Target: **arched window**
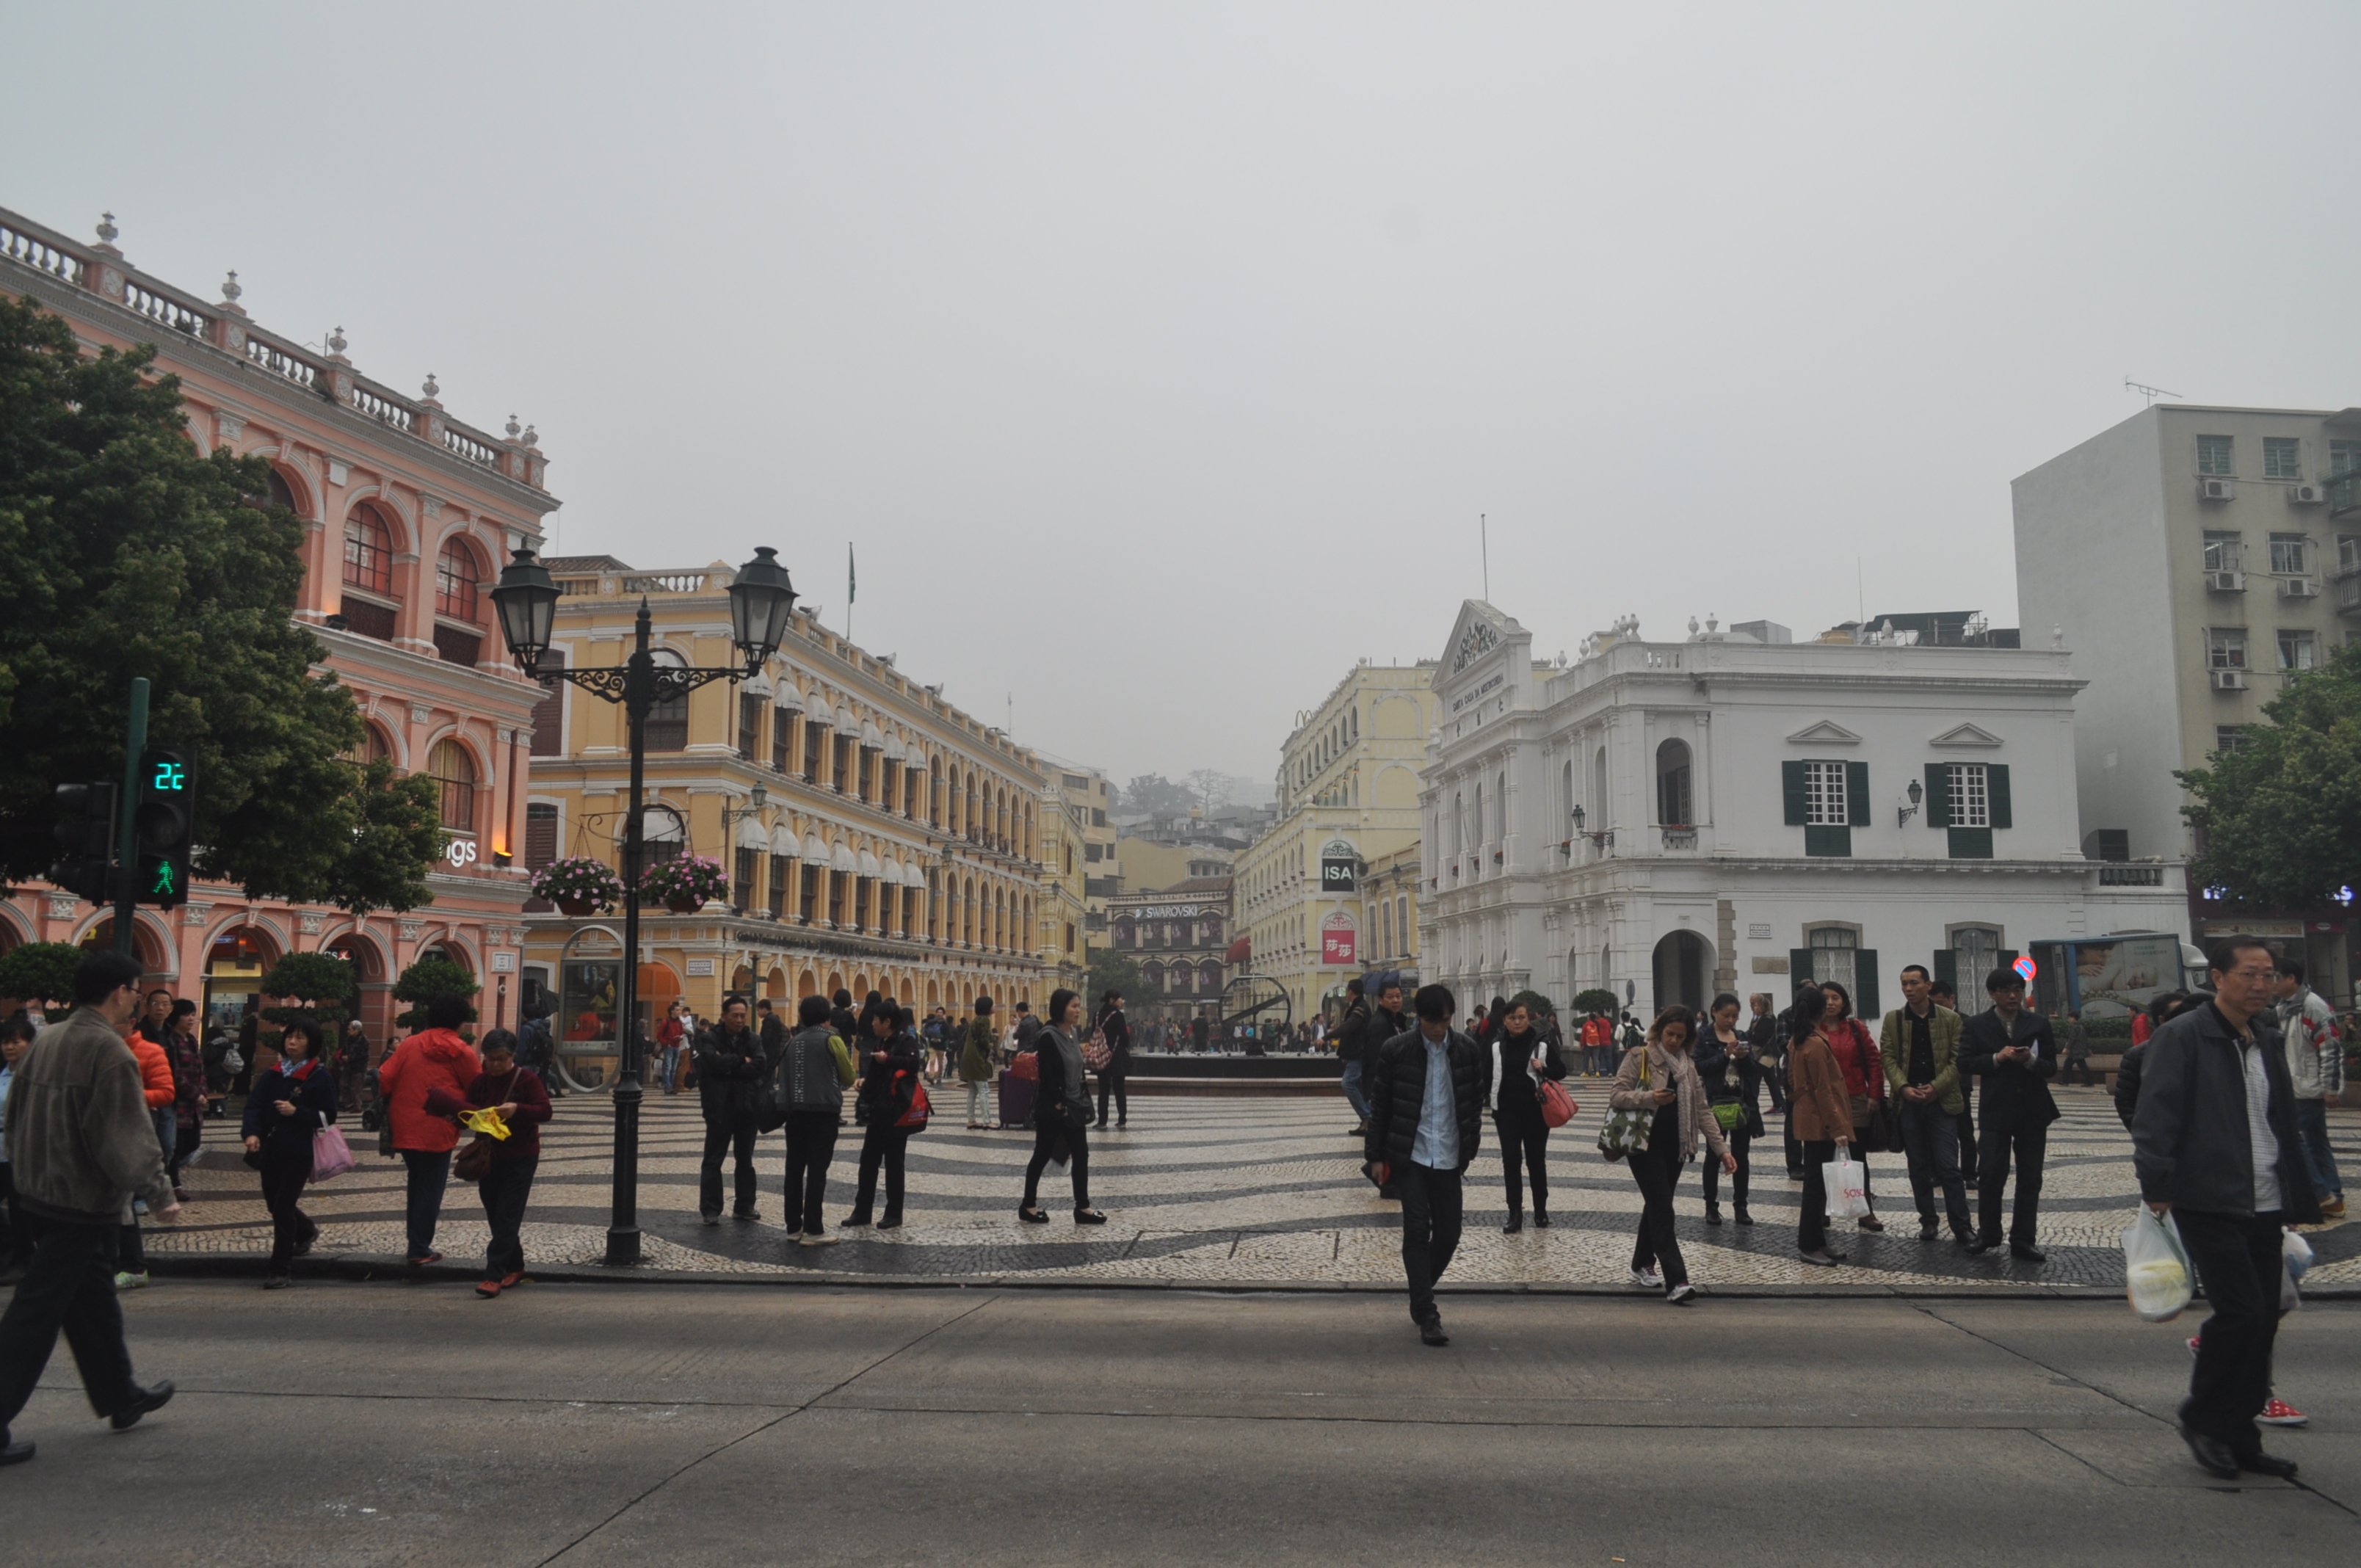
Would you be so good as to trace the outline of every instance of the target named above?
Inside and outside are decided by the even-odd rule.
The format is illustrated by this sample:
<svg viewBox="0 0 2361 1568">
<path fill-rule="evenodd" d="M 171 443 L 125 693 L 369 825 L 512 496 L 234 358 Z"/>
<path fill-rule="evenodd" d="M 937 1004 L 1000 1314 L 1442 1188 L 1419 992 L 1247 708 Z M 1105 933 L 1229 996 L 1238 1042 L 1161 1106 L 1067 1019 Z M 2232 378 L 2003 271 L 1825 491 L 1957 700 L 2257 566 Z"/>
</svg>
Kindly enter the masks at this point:
<svg viewBox="0 0 2361 1568">
<path fill-rule="evenodd" d="M 1452 813 L 1452 852 L 1455 856 L 1465 852 L 1465 811 L 1464 797 L 1455 794 Z"/>
<path fill-rule="evenodd" d="M 1672 738 L 1660 744 L 1656 753 L 1657 804 L 1660 825 L 1687 827 L 1693 823 L 1691 751 L 1685 740 Z"/>
<path fill-rule="evenodd" d="M 365 504 L 356 507 L 346 521 L 343 581 L 373 594 L 391 594 L 392 547 L 390 529 L 374 510 Z"/>
<path fill-rule="evenodd" d="M 464 542 L 456 537 L 445 543 L 436 557 L 436 613 L 472 623 L 478 619 L 478 581 L 481 572 L 472 552 Z"/>
<path fill-rule="evenodd" d="M 1497 776 L 1496 783 L 1494 815 L 1494 830 L 1491 836 L 1495 841 L 1504 842 L 1506 835 L 1506 801 L 1505 771 Z"/>
<path fill-rule="evenodd" d="M 1609 827 L 1611 821 L 1608 786 L 1608 758 L 1606 747 L 1600 746 L 1596 752 L 1592 773 L 1592 799 L 1588 817 L 1592 830 L 1603 829 Z"/>
<path fill-rule="evenodd" d="M 651 751 L 676 751 L 685 750 L 688 742 L 689 705 L 686 690 L 679 690 L 675 696 L 658 700 L 651 707 L 644 727 L 645 748 Z M 660 648 L 653 652 L 654 663 L 668 667 L 682 667 L 686 662 L 676 652 Z"/>
<path fill-rule="evenodd" d="M 363 765 L 393 759 L 391 743 L 383 729 L 373 721 L 364 721 L 364 737 L 345 754 L 345 760 Z"/>
<path fill-rule="evenodd" d="M 1488 839 L 1484 792 L 1479 779 L 1475 787 L 1471 822 L 1472 828 L 1471 841 L 1479 848 Z"/>
<path fill-rule="evenodd" d="M 472 835 L 475 831 L 476 768 L 466 748 L 454 740 L 438 741 L 431 752 L 429 773 L 437 782 L 440 793 L 440 817 L 443 828 L 454 833 Z"/>
<path fill-rule="evenodd" d="M 269 475 L 268 496 L 271 504 L 301 514 L 302 510 L 292 488 L 285 477 L 274 467 Z"/>
</svg>

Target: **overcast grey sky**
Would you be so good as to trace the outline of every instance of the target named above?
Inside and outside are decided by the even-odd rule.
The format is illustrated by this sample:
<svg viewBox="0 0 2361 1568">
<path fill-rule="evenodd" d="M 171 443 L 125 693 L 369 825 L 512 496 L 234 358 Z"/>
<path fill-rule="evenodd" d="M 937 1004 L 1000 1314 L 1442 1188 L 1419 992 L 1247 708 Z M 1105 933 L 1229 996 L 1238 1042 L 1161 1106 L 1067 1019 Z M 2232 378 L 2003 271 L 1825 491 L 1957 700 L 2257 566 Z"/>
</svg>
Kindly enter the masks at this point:
<svg viewBox="0 0 2361 1568">
<path fill-rule="evenodd" d="M 994 722 L 1013 692 L 1018 738 L 1126 775 L 1208 766 L 1267 778 L 1296 710 L 1317 704 L 1354 660 L 1433 657 L 1479 577 L 1477 514 L 1489 514 L 1492 598 L 1553 653 L 1627 611 L 1660 637 L 1710 611 L 1815 630 L 1854 613 L 1858 556 L 1871 609 L 1977 608 L 2014 622 L 2008 480 L 2140 408 L 2126 374 L 2203 400 L 2331 409 L 2361 400 L 2352 61 L 2361 58 L 2361 8 L 2348 4 L 1904 6 L 1310 5 L 258 5 L 10 6 L 10 115 L 0 142 L 0 203 L 80 236 L 109 208 L 137 266 L 207 291 L 234 266 L 259 323 L 313 342 L 341 323 L 362 371 L 407 390 L 434 370 L 454 414 L 494 429 L 511 410 L 538 425 L 561 497 L 560 546 L 670 567 L 777 545 L 829 624 L 842 626 L 846 541 L 861 550 L 855 636 Z"/>
</svg>

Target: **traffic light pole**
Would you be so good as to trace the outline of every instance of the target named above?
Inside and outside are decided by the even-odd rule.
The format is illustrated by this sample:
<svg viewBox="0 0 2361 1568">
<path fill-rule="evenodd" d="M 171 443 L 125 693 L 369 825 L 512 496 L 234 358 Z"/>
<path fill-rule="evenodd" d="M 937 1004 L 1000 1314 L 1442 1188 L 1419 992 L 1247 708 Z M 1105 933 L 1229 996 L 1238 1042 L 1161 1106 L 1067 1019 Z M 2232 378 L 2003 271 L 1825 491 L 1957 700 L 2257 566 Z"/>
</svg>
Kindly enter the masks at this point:
<svg viewBox="0 0 2361 1568">
<path fill-rule="evenodd" d="M 114 907 L 114 948 L 119 953 L 136 956 L 134 918 L 139 892 L 137 883 L 137 842 L 136 830 L 137 803 L 140 797 L 140 767 L 146 741 L 149 684 L 146 677 L 135 677 L 131 682 L 122 788 L 118 796 L 117 847 Z"/>
</svg>

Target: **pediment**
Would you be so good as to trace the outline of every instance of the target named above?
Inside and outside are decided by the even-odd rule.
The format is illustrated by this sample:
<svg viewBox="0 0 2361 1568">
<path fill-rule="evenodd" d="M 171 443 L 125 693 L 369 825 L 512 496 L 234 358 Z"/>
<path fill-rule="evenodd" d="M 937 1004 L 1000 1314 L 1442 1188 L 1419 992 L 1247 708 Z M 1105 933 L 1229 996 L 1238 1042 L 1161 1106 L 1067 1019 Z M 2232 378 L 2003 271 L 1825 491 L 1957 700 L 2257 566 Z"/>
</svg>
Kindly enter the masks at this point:
<svg viewBox="0 0 2361 1568">
<path fill-rule="evenodd" d="M 1788 744 L 1799 745 L 1857 745 L 1862 741 L 1861 736 L 1830 720 L 1823 719 L 1786 737 Z"/>
<path fill-rule="evenodd" d="M 1444 650 L 1442 664 L 1445 682 L 1510 641 L 1530 638 L 1520 623 L 1483 600 L 1465 599 Z"/>
<path fill-rule="evenodd" d="M 1971 722 L 1964 722 L 1931 738 L 1928 743 L 1931 747 L 1992 749 L 2000 747 L 2003 743 L 2000 738 Z"/>
</svg>

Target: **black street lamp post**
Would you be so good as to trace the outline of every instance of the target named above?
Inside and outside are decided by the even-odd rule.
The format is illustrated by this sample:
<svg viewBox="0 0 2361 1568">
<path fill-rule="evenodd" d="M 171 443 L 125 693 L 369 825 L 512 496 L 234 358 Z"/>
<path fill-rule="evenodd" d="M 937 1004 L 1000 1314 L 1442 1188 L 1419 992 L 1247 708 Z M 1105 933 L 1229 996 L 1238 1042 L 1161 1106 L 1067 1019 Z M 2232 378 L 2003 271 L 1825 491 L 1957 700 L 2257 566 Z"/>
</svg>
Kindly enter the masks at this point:
<svg viewBox="0 0 2361 1568">
<path fill-rule="evenodd" d="M 783 641 L 796 597 L 787 570 L 776 563 L 774 548 L 759 547 L 752 561 L 741 567 L 729 589 L 733 641 L 744 659 L 743 667 L 686 668 L 659 665 L 652 656 L 650 608 L 643 596 L 636 616 L 633 652 L 620 668 L 553 670 L 550 674 L 626 708 L 631 771 L 623 850 L 624 958 L 617 1020 L 620 1048 L 620 1076 L 613 1090 L 615 1118 L 611 1210 L 606 1260 L 612 1266 L 641 1262 L 641 1236 L 636 1215 L 638 1133 L 642 1098 L 636 1013 L 641 883 L 643 867 L 645 722 L 653 707 L 717 679 L 737 682 L 756 674 Z M 549 647 L 559 590 L 533 551 L 520 548 L 491 593 L 507 646 L 527 678 L 539 678 L 538 663 Z"/>
</svg>

